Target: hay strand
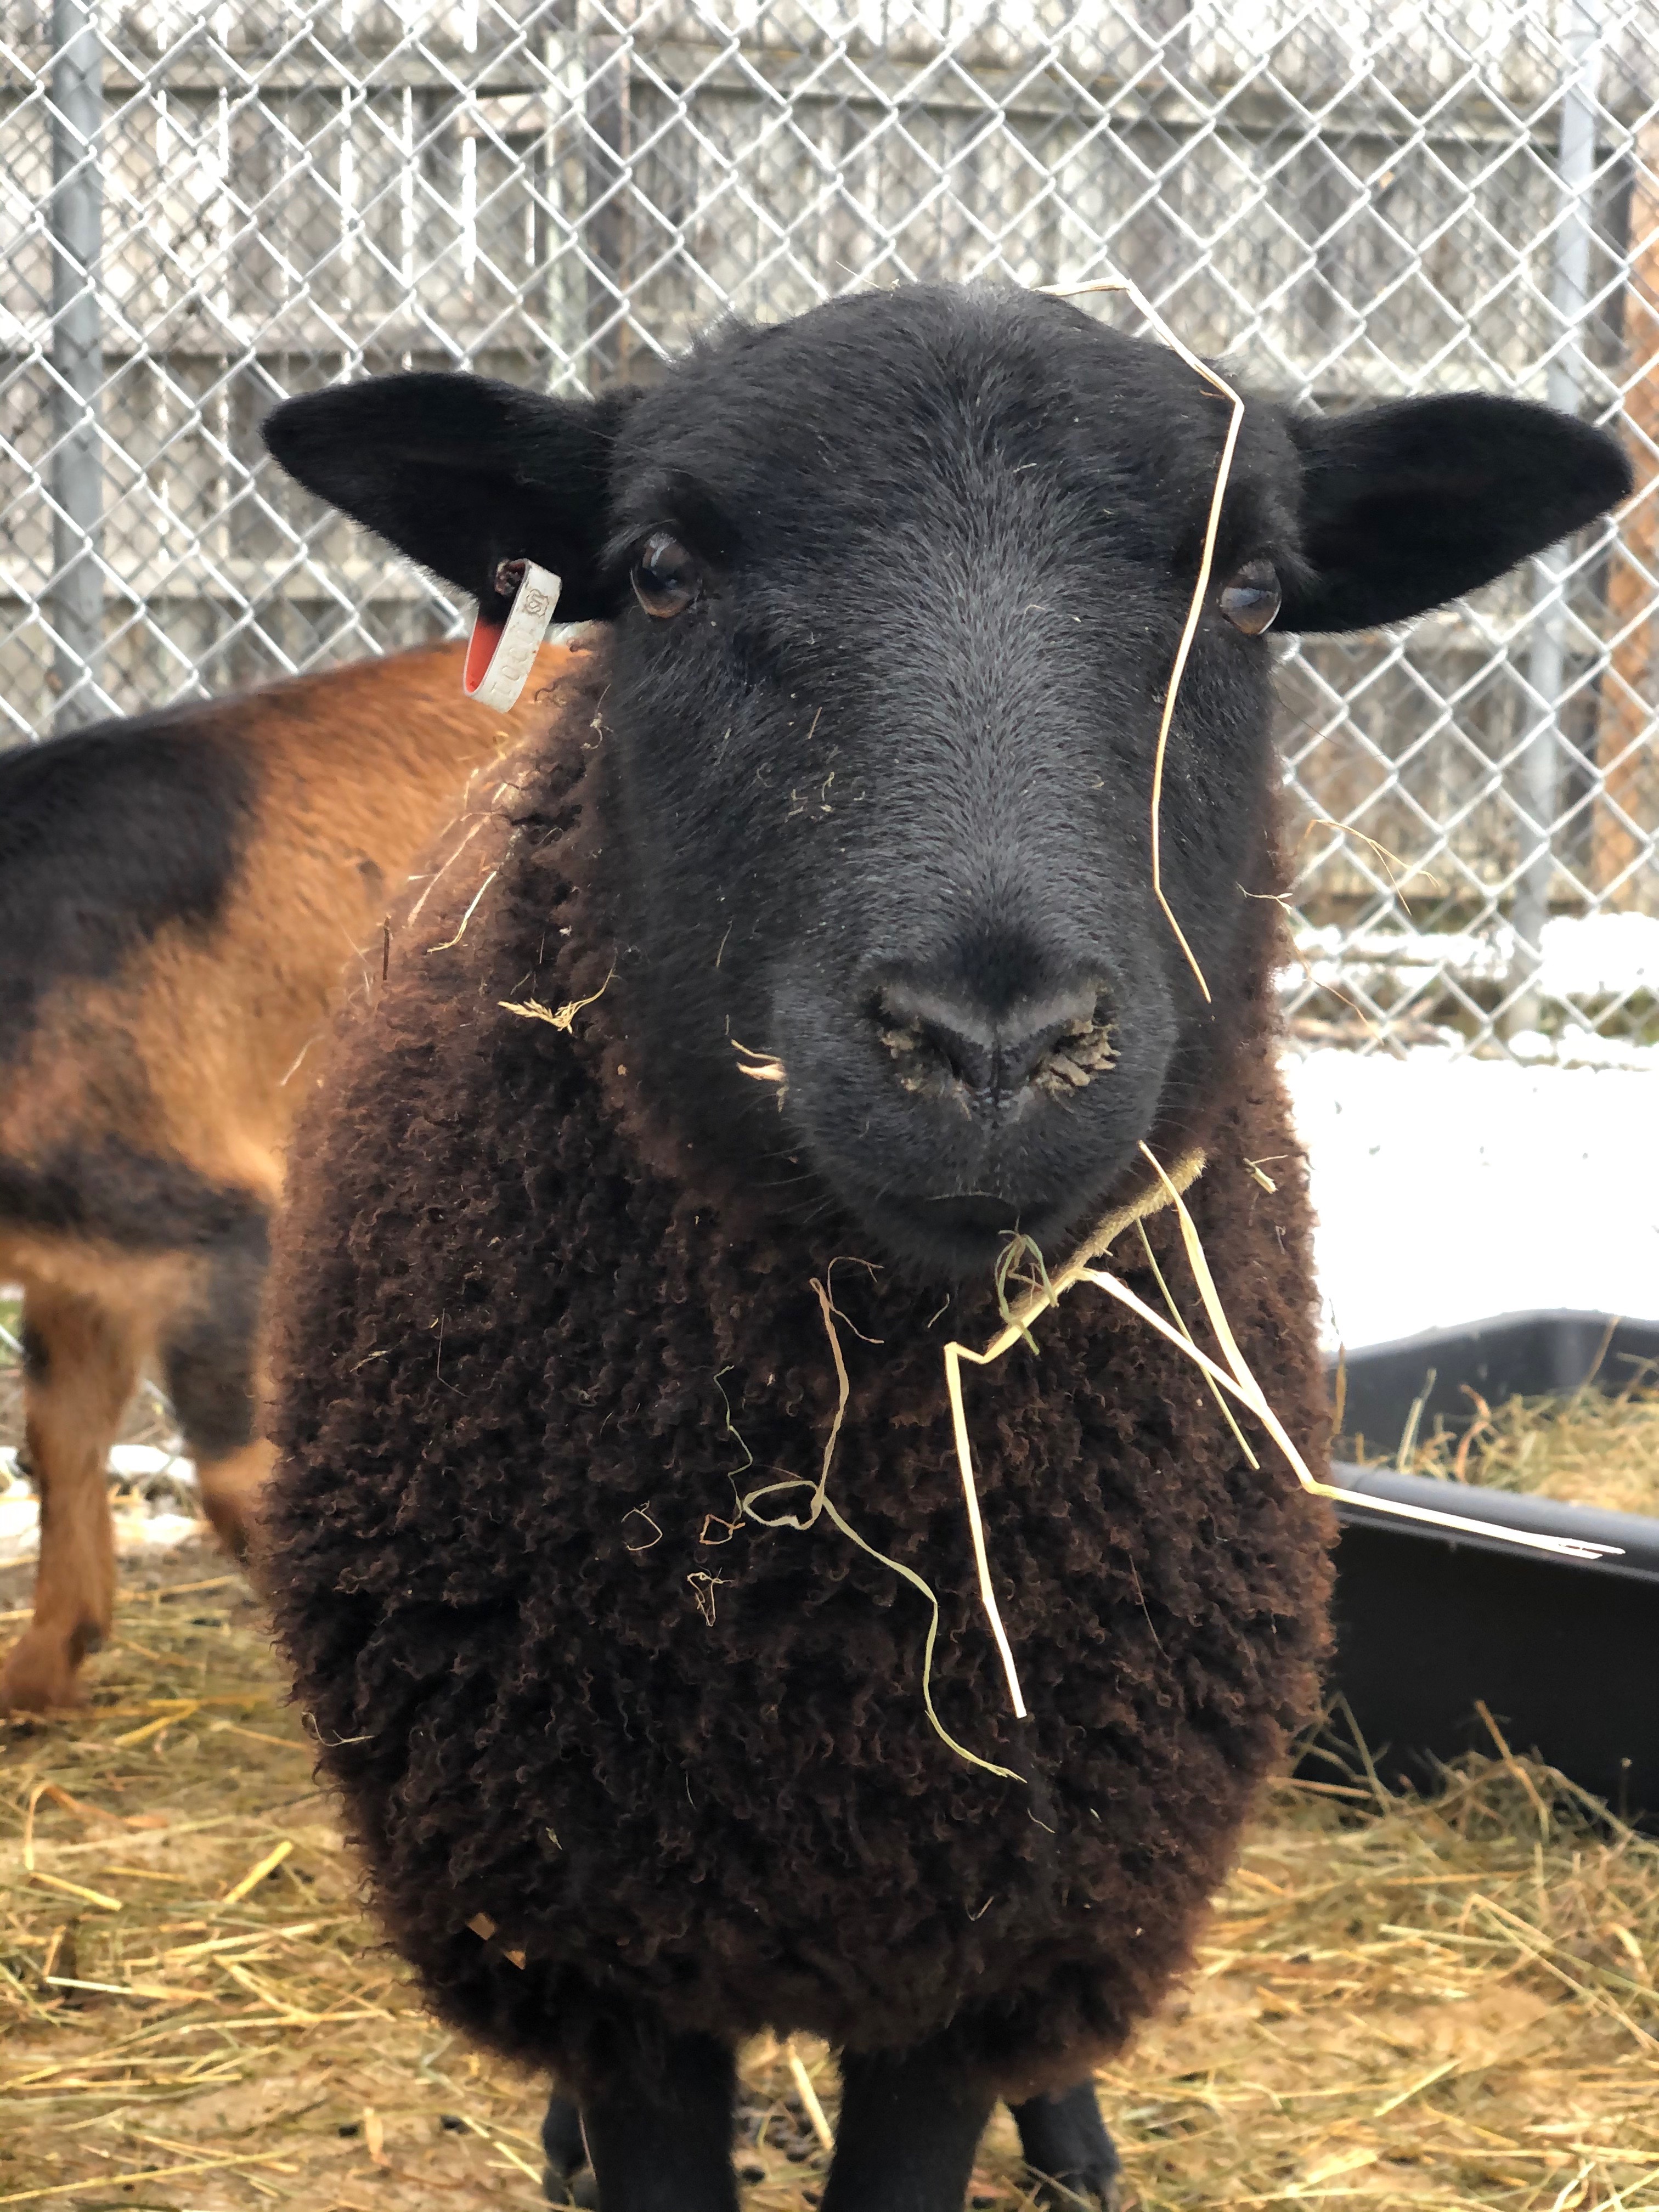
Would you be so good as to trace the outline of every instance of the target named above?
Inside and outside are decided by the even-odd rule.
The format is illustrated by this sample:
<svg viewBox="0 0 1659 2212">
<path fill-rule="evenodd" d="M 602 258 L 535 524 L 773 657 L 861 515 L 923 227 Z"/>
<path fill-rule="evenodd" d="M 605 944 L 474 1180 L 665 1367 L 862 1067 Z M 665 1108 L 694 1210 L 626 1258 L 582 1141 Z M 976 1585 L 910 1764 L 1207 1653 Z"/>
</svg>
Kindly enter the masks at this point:
<svg viewBox="0 0 1659 2212">
<path fill-rule="evenodd" d="M 1002 1663 L 1015 1717 L 1028 1718 L 1016 1665 L 992 1589 L 963 1389 L 962 1364 L 988 1367 L 1020 1341 L 1029 1341 L 1031 1322 L 1080 1281 L 1101 1290 L 1148 1325 L 1196 1365 L 1216 1393 L 1232 1396 L 1260 1421 L 1305 1492 L 1328 1500 L 1357 1504 L 1377 1513 L 1491 1538 L 1554 1556 L 1588 1559 L 1617 1554 L 1617 1547 L 1514 1528 L 1474 1517 L 1363 1493 L 1317 1480 L 1279 1420 L 1237 1343 L 1183 1194 L 1204 1165 L 1201 1154 L 1188 1155 L 1170 1175 L 1143 1141 L 1139 1149 L 1156 1179 L 1139 1200 L 1107 1218 L 1052 1279 L 1046 1272 L 1017 1306 L 1002 1305 L 1008 1317 L 1004 1328 L 981 1351 L 953 1341 L 943 1348 L 944 1374 L 957 1459 L 974 1543 L 981 1600 Z M 1153 1269 L 1175 1321 L 1159 1315 L 1109 1270 L 1093 1263 L 1125 1229 L 1166 1205 L 1173 1206 L 1196 1288 L 1225 1364 L 1219 1363 L 1200 1348 L 1179 1313 L 1160 1270 Z M 1259 1464 L 1241 1436 L 1240 1441 L 1253 1468 Z"/>
<path fill-rule="evenodd" d="M 981 1351 L 953 1340 L 943 1349 L 944 1376 L 957 1461 L 974 1547 L 981 1601 L 1003 1667 L 1013 1713 L 1020 1720 L 1029 1718 L 1015 1662 L 992 1585 L 967 1419 L 962 1375 L 963 1362 L 988 1367 L 1019 1342 L 1031 1343 L 1030 1324 L 1085 1275 L 1090 1256 L 1106 1249 L 1122 1230 L 1164 1201 L 1161 1192 L 1154 1186 L 1137 1200 L 1111 1213 L 1082 1244 L 1069 1263 L 1052 1278 L 1046 1267 L 1018 1304 L 1009 1305 L 1006 1274 L 999 1278 L 997 1295 L 1006 1318 L 1004 1329 Z M 1194 1152 L 1177 1170 L 1189 1180 L 1200 1171 L 1203 1155 Z"/>
<path fill-rule="evenodd" d="M 750 1047 L 733 1037 L 727 1041 L 739 1057 L 736 1072 L 750 1079 L 780 1086 L 780 1105 L 787 1086 L 787 1073 L 784 1063 L 775 1053 Z"/>
<path fill-rule="evenodd" d="M 1231 410 L 1214 481 L 1198 571 L 1166 691 L 1155 749 L 1151 807 L 1151 859 L 1152 885 L 1157 900 L 1207 1004 L 1212 997 L 1200 964 L 1164 890 L 1161 867 L 1161 802 L 1167 750 L 1178 695 L 1212 578 L 1223 507 L 1245 410 L 1243 397 L 1220 374 L 1191 351 L 1141 291 L 1126 278 L 1115 277 L 1037 289 L 1048 296 L 1066 300 L 1108 292 L 1121 293 L 1182 362 L 1229 403 Z"/>
<path fill-rule="evenodd" d="M 1182 1314 L 1157 1258 L 1142 1219 L 1135 1224 L 1145 1259 L 1162 1294 L 1169 1314 L 1188 1343 L 1194 1342 L 1191 1329 Z M 1250 1472 L 1260 1473 L 1260 1463 L 1220 1388 L 1207 1373 L 1203 1377 L 1216 1404 L 1229 1427 Z"/>
<path fill-rule="evenodd" d="M 602 996 L 615 975 L 614 964 L 597 990 L 585 997 L 564 1003 L 555 1011 L 533 997 L 522 1001 L 507 1000 L 497 1002 L 499 1008 L 520 1018 L 541 1021 L 564 1033 L 571 1032 L 575 1016 Z"/>
<path fill-rule="evenodd" d="M 491 870 L 484 878 L 466 908 L 453 936 L 439 944 L 428 946 L 425 951 L 429 955 L 450 949 L 459 944 L 474 914 L 490 886 L 496 878 L 500 872 L 498 868 Z"/>
<path fill-rule="evenodd" d="M 793 2039 L 787 2041 L 784 2046 L 787 2065 L 799 2097 L 821 2146 L 826 2152 L 833 2149 L 833 2132 L 810 2075 Z"/>
<path fill-rule="evenodd" d="M 100 1911 L 113 1913 L 124 1911 L 124 1902 L 100 1891 L 45 1872 L 38 1869 L 32 1869 L 31 1877 L 33 1882 L 92 1905 Z"/>
<path fill-rule="evenodd" d="M 960 1366 L 964 1357 L 981 1364 L 988 1363 L 980 1356 L 953 1342 L 944 1348 L 945 1373 L 959 1476 L 963 1488 L 981 1601 L 1005 1673 L 1014 1717 L 1023 1721 L 1029 1717 L 1014 1658 L 993 1587 L 967 1425 Z M 1015 1340 L 1026 1334 L 1023 1327 Z"/>
<path fill-rule="evenodd" d="M 290 1854 L 294 1847 L 291 1839 L 284 1838 L 257 1863 L 225 1893 L 221 1903 L 228 1905 L 239 1903 L 254 1889 L 257 1885 L 276 1869 Z"/>
<path fill-rule="evenodd" d="M 759 1486 L 738 1499 L 739 1512 L 762 1528 L 807 1532 L 823 1516 L 856 1547 L 917 1589 L 931 1609 L 923 1651 L 922 1693 L 926 1715 L 937 1736 L 957 1758 L 995 1777 L 1022 1784 L 1025 1778 L 973 1752 L 951 1735 L 939 1717 L 933 1696 L 932 1676 L 941 1616 L 938 1596 L 924 1578 L 906 1565 L 882 1553 L 852 1527 L 828 1493 L 829 1479 L 850 1397 L 850 1382 L 836 1326 L 836 1310 L 825 1284 L 814 1278 L 811 1285 L 818 1300 L 833 1358 L 837 1382 L 837 1401 L 816 1485 L 805 1476 L 784 1478 Z M 766 1516 L 757 1510 L 759 1500 L 803 1488 L 811 1493 L 804 1517 L 788 1512 Z M 728 1406 L 726 1425 L 732 1429 Z"/>
<path fill-rule="evenodd" d="M 1206 1314 L 1229 1364 L 1226 1371 L 1214 1366 L 1194 1345 L 1176 1336 L 1122 1285 L 1100 1270 L 1088 1273 L 1086 1279 L 1135 1308 L 1234 1395 L 1261 1420 L 1302 1485 L 1311 1495 L 1355 1504 L 1392 1516 L 1482 1535 L 1561 1557 L 1591 1559 L 1617 1555 L 1619 1547 L 1534 1534 L 1454 1513 L 1443 1513 L 1318 1481 L 1276 1416 L 1236 1343 L 1193 1220 L 1181 1194 L 1144 1141 L 1139 1150 L 1155 1170 L 1177 1213 L 1183 1241 Z"/>
</svg>

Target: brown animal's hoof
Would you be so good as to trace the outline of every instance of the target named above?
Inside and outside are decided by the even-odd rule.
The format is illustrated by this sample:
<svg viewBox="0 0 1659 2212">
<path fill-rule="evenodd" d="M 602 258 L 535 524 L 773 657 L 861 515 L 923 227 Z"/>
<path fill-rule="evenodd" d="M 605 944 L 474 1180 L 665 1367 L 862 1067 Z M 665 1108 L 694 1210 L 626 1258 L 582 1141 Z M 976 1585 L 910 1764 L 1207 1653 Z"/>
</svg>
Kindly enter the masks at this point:
<svg viewBox="0 0 1659 2212">
<path fill-rule="evenodd" d="M 83 1705 L 87 1697 L 63 1638 L 31 1629 L 25 1632 L 10 1651 L 0 1676 L 0 1712 L 39 1712 Z"/>
</svg>

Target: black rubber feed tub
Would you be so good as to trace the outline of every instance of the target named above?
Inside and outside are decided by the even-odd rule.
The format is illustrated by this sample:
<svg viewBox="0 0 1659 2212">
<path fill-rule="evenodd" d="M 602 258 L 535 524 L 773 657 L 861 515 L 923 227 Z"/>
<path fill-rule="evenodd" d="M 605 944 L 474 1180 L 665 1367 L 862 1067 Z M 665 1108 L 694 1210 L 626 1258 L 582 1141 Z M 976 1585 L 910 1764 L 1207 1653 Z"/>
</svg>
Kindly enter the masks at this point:
<svg viewBox="0 0 1659 2212">
<path fill-rule="evenodd" d="M 1335 1660 L 1329 1686 L 1344 1698 L 1384 1780 L 1432 1784 L 1438 1762 L 1494 1746 L 1476 1705 L 1484 1703 L 1516 1751 L 1534 1752 L 1629 1818 L 1659 1826 L 1659 1520 L 1478 1488 L 1455 1488 L 1431 1478 L 1343 1464 L 1334 1480 L 1373 1495 L 1470 1512 L 1493 1522 L 1618 1546 L 1623 1556 L 1578 1563 L 1340 1506 Z M 1512 1395 L 1573 1391 L 1595 1372 L 1597 1387 L 1620 1388 L 1631 1374 L 1629 1359 L 1659 1359 L 1659 1325 L 1580 1313 L 1526 1313 L 1348 1353 L 1342 1431 L 1385 1452 L 1396 1448 L 1419 1397 L 1425 1431 L 1437 1414 L 1454 1429 L 1472 1418 L 1465 1383 L 1493 1405 Z M 1329 1779 L 1330 1767 L 1315 1757 L 1301 1771 Z"/>
</svg>

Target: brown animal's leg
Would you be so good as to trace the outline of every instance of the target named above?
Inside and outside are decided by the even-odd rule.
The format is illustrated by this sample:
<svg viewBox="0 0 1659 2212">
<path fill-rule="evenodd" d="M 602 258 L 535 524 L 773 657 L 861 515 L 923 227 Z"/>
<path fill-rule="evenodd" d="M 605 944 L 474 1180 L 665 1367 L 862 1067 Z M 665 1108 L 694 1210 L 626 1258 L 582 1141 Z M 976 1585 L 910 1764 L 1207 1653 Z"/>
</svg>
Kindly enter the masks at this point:
<svg viewBox="0 0 1659 2212">
<path fill-rule="evenodd" d="M 0 1709 L 38 1711 L 78 1702 L 77 1670 L 85 1654 L 103 1641 L 112 1624 L 116 1579 L 113 1535 L 106 1481 L 108 1453 L 137 1378 L 139 1355 L 131 1325 L 90 1300 L 55 1288 L 28 1283 L 24 1304 L 25 1395 L 27 1447 L 40 1502 L 40 1546 L 33 1624 L 12 1649 L 0 1678 Z"/>
<path fill-rule="evenodd" d="M 246 1563 L 255 1531 L 259 1496 L 272 1466 L 274 1449 L 264 1439 L 256 1439 L 240 1449 L 217 1460 L 198 1459 L 197 1468 L 204 1510 L 222 1545 L 240 1562 Z"/>
<path fill-rule="evenodd" d="M 165 1335 L 162 1353 L 167 1386 L 185 1439 L 196 1462 L 204 1510 L 222 1541 L 239 1559 L 246 1559 L 253 1533 L 258 1495 L 272 1462 L 271 1448 L 256 1435 L 255 1347 L 267 1253 L 264 1220 L 262 1216 L 214 1250 L 188 1309 L 174 1317 Z"/>
</svg>

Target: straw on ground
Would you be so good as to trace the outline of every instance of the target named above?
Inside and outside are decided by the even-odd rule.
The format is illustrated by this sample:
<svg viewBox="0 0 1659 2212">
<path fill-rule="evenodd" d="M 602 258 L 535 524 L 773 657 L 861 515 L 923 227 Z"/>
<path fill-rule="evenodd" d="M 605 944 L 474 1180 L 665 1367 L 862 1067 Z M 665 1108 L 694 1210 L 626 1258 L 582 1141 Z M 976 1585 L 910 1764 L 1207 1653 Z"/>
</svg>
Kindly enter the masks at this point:
<svg viewBox="0 0 1659 2212">
<path fill-rule="evenodd" d="M 9 1729 L 0 1775 L 0 2203 L 125 2203 L 203 2212 L 408 2212 L 537 2205 L 541 2092 L 435 2026 L 362 1917 L 332 1807 L 310 1786 L 303 1738 L 246 1600 L 205 1552 L 144 1572 L 163 1587 L 123 1593 L 125 1645 L 94 1662 L 91 1709 L 64 1720 Z M 1659 2197 L 1659 1846 L 1593 1813 L 1544 1770 L 1498 1743 L 1435 1805 L 1392 1796 L 1387 1761 L 1278 1791 L 1223 1894 L 1190 1984 L 1128 2055 L 1102 2074 L 1102 2096 L 1123 2151 L 1132 2201 L 1151 2212 L 1356 2200 L 1371 2209 L 1504 2207 L 1510 2212 L 1643 2212 Z M 738 2148 L 747 2212 L 806 2212 L 826 2171 L 811 2097 L 833 2124 L 836 2075 L 828 2052 L 764 2041 L 746 2054 Z M 1029 2209 L 1007 2117 L 1000 2114 L 980 2159 L 972 2194 L 983 2212 Z M 30 1803 L 34 1870 L 118 1902 L 112 1913 L 34 1880 L 22 1861 Z M 135 1744 L 134 1723 L 168 1722 Z"/>
</svg>

